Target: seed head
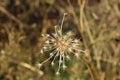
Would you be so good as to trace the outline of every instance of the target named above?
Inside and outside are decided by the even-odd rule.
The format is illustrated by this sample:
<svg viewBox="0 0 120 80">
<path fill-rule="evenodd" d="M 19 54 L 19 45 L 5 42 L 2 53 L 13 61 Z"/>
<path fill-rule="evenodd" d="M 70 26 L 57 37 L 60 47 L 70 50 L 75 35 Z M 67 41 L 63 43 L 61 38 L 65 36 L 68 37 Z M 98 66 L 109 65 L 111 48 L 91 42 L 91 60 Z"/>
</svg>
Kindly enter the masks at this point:
<svg viewBox="0 0 120 80">
<path fill-rule="evenodd" d="M 79 40 L 74 38 L 74 33 L 70 31 L 65 34 L 63 34 L 62 30 L 62 26 L 61 27 L 57 26 L 55 26 L 55 33 L 50 34 L 52 35 L 47 34 L 41 35 L 45 38 L 45 42 L 41 50 L 40 51 L 42 54 L 46 52 L 47 51 L 51 52 L 49 53 L 49 57 L 44 61 L 40 63 L 41 65 L 50 60 L 51 59 L 53 59 L 51 63 L 52 66 L 54 66 L 54 62 L 56 59 L 57 58 L 59 59 L 58 63 L 59 63 L 57 72 L 56 74 L 58 75 L 61 68 L 66 69 L 67 67 L 65 63 L 66 60 L 71 60 L 70 55 L 73 54 L 76 56 L 74 57 L 79 57 L 80 53 L 85 51 L 81 50 L 80 45 L 81 44 Z M 61 26 L 62 24 L 63 25 L 64 18 L 66 14 L 65 12 L 62 22 Z"/>
</svg>

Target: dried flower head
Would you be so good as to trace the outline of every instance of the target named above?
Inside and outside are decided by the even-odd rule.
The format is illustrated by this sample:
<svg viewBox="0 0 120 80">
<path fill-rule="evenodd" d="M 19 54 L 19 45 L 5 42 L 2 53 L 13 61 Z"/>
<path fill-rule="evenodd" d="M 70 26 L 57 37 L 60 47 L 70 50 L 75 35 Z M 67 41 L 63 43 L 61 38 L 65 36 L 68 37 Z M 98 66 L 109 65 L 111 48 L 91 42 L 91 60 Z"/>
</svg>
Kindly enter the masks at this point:
<svg viewBox="0 0 120 80">
<path fill-rule="evenodd" d="M 63 18 L 60 28 L 59 26 L 55 26 L 55 33 L 54 33 L 51 35 L 48 34 L 44 35 L 43 34 L 41 35 L 45 38 L 45 42 L 41 50 L 40 51 L 42 54 L 46 52 L 46 51 L 50 51 L 49 58 L 46 59 L 46 60 L 39 64 L 39 66 L 40 66 L 51 59 L 53 59 L 51 63 L 52 67 L 54 65 L 54 61 L 55 61 L 57 57 L 59 60 L 59 64 L 58 69 L 56 73 L 57 74 L 59 74 L 59 72 L 62 66 L 63 69 L 67 68 L 66 64 L 65 66 L 65 60 L 70 60 L 70 55 L 73 54 L 77 57 L 79 57 L 79 56 L 81 52 L 86 52 L 80 49 L 80 41 L 78 39 L 74 39 L 74 34 L 72 32 L 68 32 L 65 34 L 62 33 L 62 28 L 64 19 L 67 14 L 66 12 L 63 17 Z"/>
</svg>

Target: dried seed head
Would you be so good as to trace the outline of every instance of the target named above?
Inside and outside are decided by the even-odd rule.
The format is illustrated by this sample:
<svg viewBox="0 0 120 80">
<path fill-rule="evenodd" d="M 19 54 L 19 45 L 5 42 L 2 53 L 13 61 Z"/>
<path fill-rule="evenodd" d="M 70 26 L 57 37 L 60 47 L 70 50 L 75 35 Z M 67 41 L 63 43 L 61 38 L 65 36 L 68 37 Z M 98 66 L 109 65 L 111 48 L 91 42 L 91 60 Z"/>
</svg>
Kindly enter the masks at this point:
<svg viewBox="0 0 120 80">
<path fill-rule="evenodd" d="M 53 58 L 52 62 L 51 63 L 52 67 L 54 65 L 54 61 L 55 61 L 57 57 L 59 59 L 58 63 L 59 63 L 57 72 L 56 74 L 58 75 L 61 68 L 61 66 L 64 70 L 65 69 L 68 67 L 65 65 L 65 61 L 68 60 L 70 60 L 70 58 L 71 60 L 70 55 L 73 54 L 78 58 L 80 53 L 85 51 L 81 50 L 80 45 L 81 44 L 79 40 L 74 38 L 74 33 L 70 31 L 71 32 L 68 32 L 65 34 L 62 33 L 62 27 L 65 15 L 67 14 L 65 12 L 61 26 L 61 28 L 58 27 L 60 26 L 55 26 L 55 33 L 52 33 L 52 35 L 47 34 L 46 36 L 42 35 L 42 36 L 46 38 L 46 40 L 42 49 L 41 50 L 42 53 L 46 51 L 50 51 L 49 58 L 48 58 L 40 64 L 44 64 L 44 63 L 52 58 Z"/>
</svg>

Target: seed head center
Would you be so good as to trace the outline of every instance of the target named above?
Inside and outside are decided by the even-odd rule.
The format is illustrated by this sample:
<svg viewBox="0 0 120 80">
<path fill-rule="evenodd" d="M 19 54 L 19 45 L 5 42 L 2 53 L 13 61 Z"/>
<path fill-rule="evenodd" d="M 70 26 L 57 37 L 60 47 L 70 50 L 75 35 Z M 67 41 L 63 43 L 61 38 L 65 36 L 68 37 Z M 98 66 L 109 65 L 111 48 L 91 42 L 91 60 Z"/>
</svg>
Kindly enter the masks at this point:
<svg viewBox="0 0 120 80">
<path fill-rule="evenodd" d="M 65 42 L 63 41 L 58 40 L 56 41 L 57 45 L 56 45 L 59 50 L 64 51 L 65 49 Z"/>
</svg>

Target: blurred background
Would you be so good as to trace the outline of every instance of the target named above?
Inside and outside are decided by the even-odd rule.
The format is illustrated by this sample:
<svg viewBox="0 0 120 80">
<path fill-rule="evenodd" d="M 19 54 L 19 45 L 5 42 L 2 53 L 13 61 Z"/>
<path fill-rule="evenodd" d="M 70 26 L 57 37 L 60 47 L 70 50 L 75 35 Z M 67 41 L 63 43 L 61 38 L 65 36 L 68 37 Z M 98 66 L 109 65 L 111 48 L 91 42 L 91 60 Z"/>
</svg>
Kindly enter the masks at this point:
<svg viewBox="0 0 120 80">
<path fill-rule="evenodd" d="M 0 0 L 0 80 L 120 80 L 120 0 Z M 69 15 L 65 18 L 63 29 L 64 32 L 71 31 L 72 31 L 76 34 L 76 38 L 80 39 L 82 43 L 83 49 L 87 50 L 87 56 L 81 56 L 79 60 L 72 56 L 72 60 L 66 63 L 68 67 L 65 71 L 62 70 L 60 75 L 58 76 L 55 75 L 56 69 L 58 68 L 57 63 L 53 68 L 50 64 L 50 61 L 48 62 L 40 69 L 36 66 L 36 62 L 40 62 L 46 59 L 47 57 L 46 55 L 42 55 L 40 54 L 40 50 L 41 46 L 44 41 L 41 36 L 41 34 L 50 33 L 54 32 L 54 26 L 56 25 L 60 25 L 63 15 L 66 11 Z"/>
</svg>

